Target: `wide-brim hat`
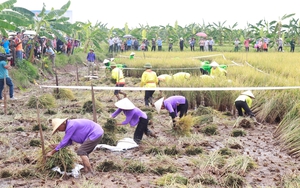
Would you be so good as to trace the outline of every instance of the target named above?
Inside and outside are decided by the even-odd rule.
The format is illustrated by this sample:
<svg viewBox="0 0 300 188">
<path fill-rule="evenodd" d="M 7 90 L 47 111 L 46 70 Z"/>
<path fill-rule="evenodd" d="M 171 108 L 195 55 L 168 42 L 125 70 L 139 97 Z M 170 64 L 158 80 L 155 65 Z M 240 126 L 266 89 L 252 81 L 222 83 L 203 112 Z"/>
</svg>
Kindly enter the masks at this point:
<svg viewBox="0 0 300 188">
<path fill-rule="evenodd" d="M 115 62 L 111 62 L 110 65 L 112 67 L 116 67 L 117 66 Z"/>
<path fill-rule="evenodd" d="M 215 67 L 220 65 L 216 62 L 214 60 L 211 64 L 210 62 L 210 66 Z"/>
<path fill-rule="evenodd" d="M 150 63 L 146 63 L 144 66 L 144 68 L 150 68 L 151 70 L 152 66 Z"/>
<path fill-rule="evenodd" d="M 154 105 L 158 113 L 160 113 L 161 108 L 164 100 L 164 97 L 161 98 L 157 101 L 154 103 Z"/>
<path fill-rule="evenodd" d="M 111 58 L 110 60 L 112 61 L 110 62 L 114 61 L 115 58 Z"/>
<path fill-rule="evenodd" d="M 52 135 L 56 132 L 60 125 L 68 119 L 68 118 L 61 119 L 59 118 L 55 118 L 53 119 L 52 120 L 52 126 L 53 128 Z"/>
<path fill-rule="evenodd" d="M 91 49 L 89 50 L 94 52 L 94 49 L 93 48 L 89 48 Z"/>
<path fill-rule="evenodd" d="M 133 52 L 131 52 L 130 55 L 135 55 L 135 53 Z"/>
<path fill-rule="evenodd" d="M 251 91 L 249 90 L 244 92 L 243 91 L 242 95 L 246 95 L 252 98 L 256 98 L 255 97 Z"/>
<path fill-rule="evenodd" d="M 131 110 L 135 108 L 135 106 L 128 98 L 124 98 L 120 100 L 115 103 L 115 106 L 121 109 L 126 110 Z"/>
<path fill-rule="evenodd" d="M 105 64 L 106 63 L 111 62 L 107 59 L 104 59 L 103 63 Z"/>
<path fill-rule="evenodd" d="M 180 39 L 181 40 L 183 40 L 182 36 Z"/>
</svg>

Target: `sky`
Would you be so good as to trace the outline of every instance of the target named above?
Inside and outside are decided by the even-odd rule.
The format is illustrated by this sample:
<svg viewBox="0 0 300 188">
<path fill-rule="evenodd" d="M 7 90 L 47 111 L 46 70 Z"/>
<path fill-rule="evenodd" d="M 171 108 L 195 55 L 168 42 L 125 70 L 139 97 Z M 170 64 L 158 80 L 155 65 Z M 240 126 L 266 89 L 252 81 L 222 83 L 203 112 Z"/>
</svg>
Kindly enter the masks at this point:
<svg viewBox="0 0 300 188">
<path fill-rule="evenodd" d="M 278 21 L 286 14 L 296 13 L 295 18 L 300 18 L 300 10 L 295 0 L 286 0 L 281 2 L 275 1 L 271 1 L 253 0 L 249 1 L 237 0 L 210 0 L 206 1 L 196 0 L 173 1 L 169 0 L 153 0 L 149 1 L 135 0 L 71 0 L 71 5 L 69 9 L 73 15 L 73 22 L 78 21 L 86 22 L 90 20 L 94 25 L 97 21 L 107 25 L 107 27 L 123 28 L 126 22 L 130 28 L 140 27 L 140 25 L 158 26 L 161 25 L 165 26 L 168 25 L 174 26 L 176 21 L 183 27 L 194 23 L 198 24 L 219 23 L 227 22 L 223 25 L 228 27 L 237 22 L 239 28 L 244 29 L 247 23 L 255 24 L 259 21 L 264 19 L 269 22 L 274 20 Z M 65 0 L 17 0 L 15 6 L 19 6 L 31 10 L 41 10 L 44 2 L 48 11 L 52 8 L 58 9 L 69 1 Z M 0 0 L 1 3 L 5 0 Z"/>
</svg>

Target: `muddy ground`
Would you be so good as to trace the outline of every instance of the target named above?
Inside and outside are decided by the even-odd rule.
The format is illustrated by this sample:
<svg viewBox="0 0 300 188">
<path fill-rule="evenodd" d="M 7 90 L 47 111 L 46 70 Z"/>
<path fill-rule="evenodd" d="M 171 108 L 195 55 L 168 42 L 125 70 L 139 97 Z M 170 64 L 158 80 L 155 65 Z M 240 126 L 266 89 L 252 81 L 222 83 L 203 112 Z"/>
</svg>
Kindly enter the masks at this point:
<svg viewBox="0 0 300 188">
<path fill-rule="evenodd" d="M 1 129 L 0 136 L 0 169 L 9 171 L 14 175 L 0 178 L 0 187 L 105 187 L 109 188 L 120 187 L 124 188 L 159 187 L 157 181 L 161 176 L 150 170 L 162 165 L 175 166 L 178 173 L 192 181 L 196 176 L 200 176 L 206 169 L 201 169 L 190 162 L 197 156 L 191 156 L 181 153 L 169 156 L 145 153 L 150 148 L 169 148 L 174 147 L 183 152 L 187 144 L 202 148 L 207 153 L 215 151 L 225 147 L 225 141 L 231 138 L 231 134 L 235 120 L 235 116 L 226 116 L 219 112 L 214 113 L 213 123 L 218 126 L 218 135 L 208 136 L 199 132 L 194 127 L 191 138 L 184 138 L 173 135 L 169 115 L 165 112 L 159 115 L 153 110 L 153 124 L 149 127 L 159 137 L 156 139 L 145 136 L 141 145 L 137 148 L 121 152 L 113 152 L 103 149 L 95 151 L 89 156 L 95 170 L 100 163 L 107 161 L 113 161 L 121 165 L 124 161 L 133 162 L 145 165 L 147 170 L 141 173 L 130 172 L 123 170 L 105 172 L 95 171 L 95 176 L 91 177 L 82 176 L 78 178 L 71 177 L 64 179 L 57 177 L 52 179 L 41 175 L 35 169 L 36 157 L 41 148 L 29 146 L 30 140 L 41 137 L 38 131 L 32 131 L 32 126 L 37 124 L 37 110 L 28 108 L 26 104 L 30 96 L 46 93 L 52 93 L 52 89 L 42 89 L 34 85 L 30 88 L 22 91 L 16 88 L 15 93 L 18 101 L 8 101 L 7 107 L 8 115 L 1 114 L 0 124 Z M 288 175 L 299 171 L 300 167 L 297 159 L 292 158 L 280 149 L 280 143 L 273 139 L 272 132 L 276 129 L 276 125 L 266 124 L 261 124 L 245 130 L 246 136 L 236 138 L 242 146 L 232 150 L 237 153 L 249 156 L 256 162 L 257 166 L 243 174 L 244 182 L 243 187 L 281 187 L 283 178 Z M 78 108 L 78 104 L 82 99 L 90 97 L 90 92 L 83 90 L 74 91 L 77 101 L 59 101 L 58 107 L 52 109 L 58 113 L 54 115 L 43 114 L 48 109 L 41 109 L 40 114 L 42 121 L 50 128 L 44 132 L 45 141 L 50 140 L 51 126 L 45 121 L 53 117 L 58 117 L 93 118 L 92 114 L 64 113 L 62 109 Z M 108 111 L 113 108 L 116 100 L 113 96 L 113 91 L 95 91 L 96 96 L 103 106 L 104 112 L 97 115 L 98 121 L 102 126 L 109 115 Z M 58 70 L 59 85 L 76 85 L 75 77 L 76 73 L 74 67 L 70 66 Z M 128 96 L 136 106 L 143 108 L 143 92 L 127 92 Z M 80 85 L 89 85 L 89 81 L 84 81 L 83 77 L 87 69 L 86 67 L 80 67 Z M 132 137 L 134 129 L 126 126 L 127 133 L 119 134 L 117 138 Z M 55 79 L 52 75 L 38 84 L 45 85 L 55 85 Z M 185 187 L 222 187 L 222 185 L 203 185 L 192 183 Z M 30 176 L 22 177 L 17 173 L 22 169 L 28 169 L 32 172 Z M 135 86 L 136 79 L 127 78 L 127 86 Z M 98 73 L 100 79 L 105 80 L 105 74 L 102 68 Z M 222 181 L 222 174 L 214 174 L 215 179 Z M 107 81 L 96 82 L 100 85 L 106 85 Z M 15 131 L 19 127 L 23 127 L 25 131 Z M 74 149 L 79 146 L 75 144 L 69 148 Z M 125 118 L 120 116 L 117 121 L 121 121 Z M 178 187 L 173 184 L 165 187 Z M 155 97 L 159 97 L 156 91 Z M 195 109 L 189 109 L 191 113 Z M 80 163 L 79 158 L 76 162 Z"/>
</svg>

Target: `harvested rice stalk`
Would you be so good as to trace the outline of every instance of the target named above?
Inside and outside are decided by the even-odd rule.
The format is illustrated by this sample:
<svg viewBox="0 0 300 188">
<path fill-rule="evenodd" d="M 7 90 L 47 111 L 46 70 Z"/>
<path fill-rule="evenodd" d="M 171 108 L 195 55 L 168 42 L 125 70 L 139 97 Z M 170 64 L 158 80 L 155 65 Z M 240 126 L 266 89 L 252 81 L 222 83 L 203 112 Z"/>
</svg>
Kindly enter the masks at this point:
<svg viewBox="0 0 300 188">
<path fill-rule="evenodd" d="M 176 122 L 176 126 L 174 128 L 175 133 L 179 135 L 183 135 L 188 136 L 191 134 L 191 128 L 193 124 L 193 117 L 190 115 L 186 115 L 188 116 L 184 116 L 181 118 Z"/>
<path fill-rule="evenodd" d="M 57 152 L 51 157 L 47 158 L 44 162 L 44 157 L 42 153 L 42 150 L 39 151 L 37 162 L 37 170 L 41 171 L 43 173 L 48 173 L 48 177 L 53 177 L 58 174 L 50 169 L 57 166 L 63 171 L 67 172 L 71 171 L 74 167 L 75 165 L 74 161 L 76 160 L 76 155 L 73 151 L 66 147 L 62 149 L 61 149 Z M 61 139 L 58 135 L 57 137 L 53 139 L 56 141 L 51 141 L 53 145 L 54 144 L 58 143 Z M 45 149 L 45 153 L 46 153 L 52 150 L 51 145 L 50 143 Z"/>
</svg>

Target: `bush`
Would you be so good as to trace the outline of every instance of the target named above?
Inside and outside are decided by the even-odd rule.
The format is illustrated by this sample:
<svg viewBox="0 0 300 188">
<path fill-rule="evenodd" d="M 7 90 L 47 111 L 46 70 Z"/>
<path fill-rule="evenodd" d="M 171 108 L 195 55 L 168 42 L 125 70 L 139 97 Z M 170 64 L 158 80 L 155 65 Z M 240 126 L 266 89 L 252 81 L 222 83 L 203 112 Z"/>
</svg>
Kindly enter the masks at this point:
<svg viewBox="0 0 300 188">
<path fill-rule="evenodd" d="M 205 126 L 202 130 L 203 133 L 209 136 L 214 135 L 218 134 L 217 133 L 217 128 L 219 128 L 215 125 L 207 125 L 209 126 Z"/>
</svg>

